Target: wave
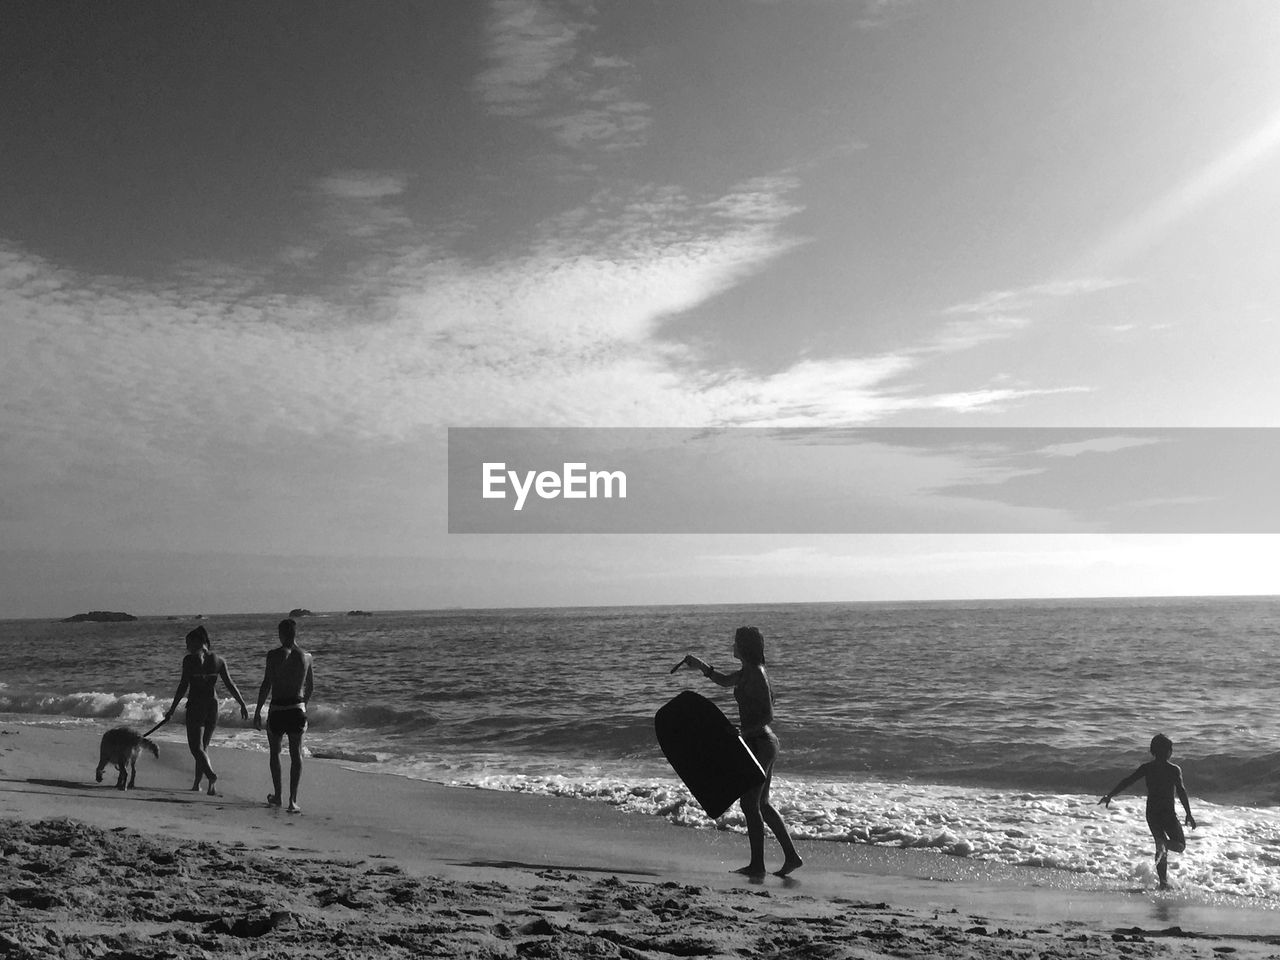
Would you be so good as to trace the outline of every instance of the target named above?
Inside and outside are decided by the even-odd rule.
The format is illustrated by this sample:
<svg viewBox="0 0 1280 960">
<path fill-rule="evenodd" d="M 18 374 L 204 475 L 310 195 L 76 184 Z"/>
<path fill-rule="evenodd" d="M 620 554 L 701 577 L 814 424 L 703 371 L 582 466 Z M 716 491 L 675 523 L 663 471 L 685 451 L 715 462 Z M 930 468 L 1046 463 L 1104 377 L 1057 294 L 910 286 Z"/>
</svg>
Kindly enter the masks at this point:
<svg viewBox="0 0 1280 960">
<path fill-rule="evenodd" d="M 816 779 L 858 776 L 916 780 L 932 783 L 1055 793 L 1091 793 L 1100 795 L 1150 757 L 1127 741 L 1111 738 L 1086 746 L 1067 746 L 1048 740 L 939 736 L 910 736 L 885 728 L 859 739 L 829 734 L 789 736 L 782 728 L 779 770 Z M 1188 790 L 1194 795 L 1266 805 L 1280 805 L 1280 753 L 1260 744 L 1257 752 L 1202 754 L 1179 751 L 1172 760 L 1182 767 Z"/>
<path fill-rule="evenodd" d="M 159 722 L 172 702 L 172 697 L 161 698 L 140 692 L 118 693 L 95 691 L 54 694 L 38 692 L 12 692 L 0 686 L 0 712 L 41 716 L 66 716 L 83 719 L 121 720 L 127 723 L 155 724 Z M 428 728 L 438 723 L 438 718 L 425 710 L 401 709 L 375 703 L 365 703 L 353 706 L 316 704 L 308 706 L 309 726 L 314 730 L 370 729 L 388 733 Z M 220 697 L 219 726 L 250 726 L 252 721 L 240 719 L 238 704 L 230 697 Z M 174 719 L 181 720 L 181 707 Z M 249 702 L 250 718 L 253 711 L 253 703 Z"/>
<path fill-rule="evenodd" d="M 317 759 L 324 759 L 365 764 L 377 763 L 381 758 L 376 754 L 367 752 L 338 749 L 328 749 L 318 748 L 310 751 L 309 755 Z"/>
<path fill-rule="evenodd" d="M 155 723 L 160 721 L 171 700 L 161 700 L 144 693 L 117 694 L 95 691 L 64 694 L 12 693 L 7 690 L 0 690 L 0 712 L 39 715 L 58 715 L 89 719 L 117 719 L 129 722 Z"/>
<path fill-rule="evenodd" d="M 331 705 L 323 703 L 312 703 L 307 706 L 309 729 L 316 730 L 368 729 L 385 733 L 395 733 L 429 728 L 438 724 L 439 718 L 425 710 L 399 708 L 377 703 L 365 703 L 357 705 Z"/>
<path fill-rule="evenodd" d="M 1010 792 L 875 781 L 825 783 L 775 780 L 770 797 L 794 836 L 801 839 L 913 849 L 1019 867 L 1050 868 L 1095 878 L 1098 888 L 1127 890 L 1152 886 L 1151 845 L 1140 797 L 1121 797 L 1108 809 L 1100 808 L 1092 795 Z M 1207 899 L 1228 902 L 1240 897 L 1273 902 L 1280 894 L 1280 811 L 1195 801 L 1199 830 L 1189 832 L 1188 850 L 1172 864 L 1175 880 Z M 482 774 L 445 780 L 457 785 L 602 801 L 632 813 L 659 816 L 678 826 L 745 832 L 745 819 L 735 806 L 716 822 L 708 818 L 679 781 L 663 778 L 640 782 L 569 775 Z"/>
</svg>

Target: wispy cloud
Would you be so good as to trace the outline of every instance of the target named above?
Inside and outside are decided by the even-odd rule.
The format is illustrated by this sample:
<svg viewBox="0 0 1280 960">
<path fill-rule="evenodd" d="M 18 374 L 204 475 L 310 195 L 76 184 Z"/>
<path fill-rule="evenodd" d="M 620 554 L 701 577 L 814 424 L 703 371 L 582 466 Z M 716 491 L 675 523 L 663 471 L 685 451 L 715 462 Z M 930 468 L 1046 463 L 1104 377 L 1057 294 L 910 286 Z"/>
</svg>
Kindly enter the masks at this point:
<svg viewBox="0 0 1280 960">
<path fill-rule="evenodd" d="M 922 341 L 917 348 L 918 352 L 944 354 L 967 350 L 988 343 L 1009 339 L 1027 332 L 1057 304 L 1067 300 L 1127 285 L 1133 281 L 1124 278 L 1080 277 L 1015 288 L 990 291 L 973 300 L 956 304 L 944 309 L 941 314 L 949 319 L 932 336 Z"/>
<path fill-rule="evenodd" d="M 975 300 L 954 305 L 942 311 L 947 315 L 987 315 L 1029 309 L 1048 301 L 1090 294 L 1127 285 L 1134 281 L 1127 278 L 1095 277 L 1081 277 L 1073 279 L 1058 280 L 1017 288 L 989 291 Z"/>
<path fill-rule="evenodd" d="M 589 49 L 584 42 L 593 35 L 593 27 L 586 15 L 590 9 L 546 0 L 493 0 L 486 36 L 488 66 L 474 81 L 473 88 L 478 98 L 495 115 L 522 119 L 549 133 L 560 146 L 572 151 L 592 149 L 606 154 L 642 144 L 651 122 L 650 106 L 634 94 L 638 76 L 632 64 L 622 57 Z"/>
<path fill-rule="evenodd" d="M 315 187 L 320 194 L 338 199 L 355 201 L 380 199 L 400 195 L 405 191 L 408 181 L 406 175 L 372 171 L 341 171 L 316 180 Z"/>
<path fill-rule="evenodd" d="M 1032 325 L 1028 317 L 994 313 L 947 321 L 939 331 L 922 346 L 924 351 L 945 353 L 969 349 L 980 344 L 1012 337 Z"/>
<path fill-rule="evenodd" d="M 562 16 L 553 4 L 520 0 L 497 0 L 492 4 L 487 30 L 489 68 L 476 79 L 475 88 L 482 101 L 496 114 L 515 116 L 535 116 L 545 108 L 554 78 L 575 60 L 577 40 L 587 28 L 584 22 L 572 22 Z"/>
<path fill-rule="evenodd" d="M 324 217 L 317 223 L 319 235 L 364 241 L 384 241 L 392 237 L 401 238 L 413 226 L 397 200 L 407 189 L 409 181 L 405 175 L 385 172 L 350 170 L 331 174 L 316 181 L 312 186 L 323 207 Z"/>
<path fill-rule="evenodd" d="M 1046 446 L 1038 452 L 1043 455 L 1053 457 L 1075 457 L 1083 454 L 1108 453 L 1160 443 L 1163 439 L 1156 437 L 1124 436 L 1107 436 L 1082 441 Z"/>
<path fill-rule="evenodd" d="M 855 0 L 854 7 L 857 12 L 854 23 L 857 28 L 863 30 L 877 30 L 913 14 L 920 5 L 920 0 Z"/>
</svg>

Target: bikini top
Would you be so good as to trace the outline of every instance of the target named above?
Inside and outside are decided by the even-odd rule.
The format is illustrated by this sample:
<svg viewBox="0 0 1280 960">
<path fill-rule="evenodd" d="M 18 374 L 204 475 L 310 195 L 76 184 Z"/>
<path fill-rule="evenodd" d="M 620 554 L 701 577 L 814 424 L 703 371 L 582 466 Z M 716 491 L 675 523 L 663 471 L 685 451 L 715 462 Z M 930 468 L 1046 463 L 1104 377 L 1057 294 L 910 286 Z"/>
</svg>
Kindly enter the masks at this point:
<svg viewBox="0 0 1280 960">
<path fill-rule="evenodd" d="M 208 658 L 198 657 L 199 669 L 193 669 L 188 673 L 189 689 L 189 698 L 213 697 L 217 681 L 220 674 L 221 664 L 220 660 L 216 654 L 210 654 Z"/>
</svg>

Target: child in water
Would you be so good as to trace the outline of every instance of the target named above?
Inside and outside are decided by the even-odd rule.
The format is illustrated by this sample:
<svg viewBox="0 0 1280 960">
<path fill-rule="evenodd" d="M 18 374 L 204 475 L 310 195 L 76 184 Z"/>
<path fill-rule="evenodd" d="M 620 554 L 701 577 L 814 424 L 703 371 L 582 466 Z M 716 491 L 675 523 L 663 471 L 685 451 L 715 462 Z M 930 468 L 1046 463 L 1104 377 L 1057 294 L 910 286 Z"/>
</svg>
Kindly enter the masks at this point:
<svg viewBox="0 0 1280 960">
<path fill-rule="evenodd" d="M 1142 764 L 1135 772 L 1126 777 L 1097 802 L 1108 806 L 1113 797 L 1140 779 L 1145 778 L 1147 789 L 1146 819 L 1154 839 L 1156 848 L 1155 859 L 1160 889 L 1169 889 L 1167 875 L 1169 851 L 1181 853 L 1185 849 L 1186 840 L 1174 806 L 1175 793 L 1185 811 L 1185 824 L 1192 829 L 1196 829 L 1196 822 L 1190 810 L 1189 799 L 1183 783 L 1181 768 L 1169 762 L 1174 748 L 1172 741 L 1164 734 L 1158 734 L 1151 740 L 1150 751 L 1155 759 Z"/>
</svg>

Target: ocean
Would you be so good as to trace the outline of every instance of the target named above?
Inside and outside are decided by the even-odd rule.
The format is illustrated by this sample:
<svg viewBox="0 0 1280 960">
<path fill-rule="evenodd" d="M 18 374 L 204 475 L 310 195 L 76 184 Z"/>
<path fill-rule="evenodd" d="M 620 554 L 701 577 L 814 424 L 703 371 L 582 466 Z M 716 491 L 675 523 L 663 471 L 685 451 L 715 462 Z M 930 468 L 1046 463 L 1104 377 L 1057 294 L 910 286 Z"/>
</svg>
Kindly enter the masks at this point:
<svg viewBox="0 0 1280 960">
<path fill-rule="evenodd" d="M 306 744 L 310 753 L 356 767 L 442 783 L 587 798 L 687 828 L 743 830 L 736 807 L 717 824 L 707 819 L 666 765 L 653 736 L 653 712 L 682 689 L 698 689 L 736 718 L 732 693 L 673 665 L 688 651 L 729 670 L 734 628 L 751 623 L 764 632 L 781 748 L 773 788 L 773 802 L 800 839 L 931 849 L 959 857 L 1071 871 L 1103 889 L 1150 888 L 1154 878 L 1140 783 L 1104 809 L 1096 799 L 1146 759 L 1152 734 L 1171 736 L 1200 826 L 1172 862 L 1171 878 L 1179 888 L 1205 898 L 1244 897 L 1260 906 L 1280 905 L 1280 737 L 1271 667 L 1280 630 L 1280 597 L 459 610 L 310 615 L 299 619 L 299 643 L 315 655 L 316 690 Z M 184 635 L 198 620 L 187 615 L 114 623 L 0 622 L 0 716 L 9 723 L 149 726 L 159 720 L 178 684 Z M 201 618 L 252 711 L 280 613 Z M 262 751 L 266 744 L 224 692 L 216 745 Z M 180 715 L 155 737 L 186 751 Z"/>
</svg>

